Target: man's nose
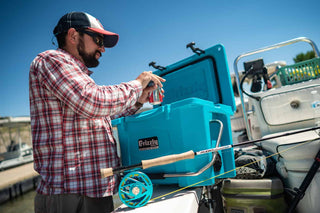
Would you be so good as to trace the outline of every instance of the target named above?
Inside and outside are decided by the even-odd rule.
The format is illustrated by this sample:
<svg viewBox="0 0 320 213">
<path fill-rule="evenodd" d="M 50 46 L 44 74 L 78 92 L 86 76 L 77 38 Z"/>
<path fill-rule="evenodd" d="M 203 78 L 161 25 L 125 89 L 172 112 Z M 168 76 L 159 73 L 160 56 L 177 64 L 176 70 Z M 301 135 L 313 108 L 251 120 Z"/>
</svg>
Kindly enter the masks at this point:
<svg viewBox="0 0 320 213">
<path fill-rule="evenodd" d="M 99 48 L 100 53 L 101 52 L 105 52 L 105 48 L 106 47 L 102 46 L 100 47 Z"/>
</svg>

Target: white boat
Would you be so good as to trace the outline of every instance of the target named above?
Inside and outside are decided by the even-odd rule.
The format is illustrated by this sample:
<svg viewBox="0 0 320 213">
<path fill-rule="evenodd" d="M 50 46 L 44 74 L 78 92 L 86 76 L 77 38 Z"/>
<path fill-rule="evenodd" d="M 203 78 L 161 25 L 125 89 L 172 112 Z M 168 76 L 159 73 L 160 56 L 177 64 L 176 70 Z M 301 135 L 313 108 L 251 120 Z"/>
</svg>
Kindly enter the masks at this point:
<svg viewBox="0 0 320 213">
<path fill-rule="evenodd" d="M 0 127 L 5 129 L 1 133 L 2 139 L 6 138 L 3 136 L 4 132 L 9 133 L 9 141 L 3 142 L 3 146 L 7 145 L 6 147 L 7 151 L 0 153 L 0 170 L 3 170 L 34 161 L 33 160 L 33 152 L 32 148 L 27 143 L 23 142 L 20 133 L 20 129 L 29 125 L 30 125 L 30 117 L 4 117 L 0 119 Z M 12 131 L 17 129 L 17 138 L 12 138 Z"/>
<path fill-rule="evenodd" d="M 320 170 L 314 171 L 315 175 L 308 179 L 306 177 L 315 161 L 314 159 L 320 149 L 320 143 L 318 131 L 309 131 L 285 137 L 277 137 L 277 135 L 281 135 L 299 130 L 307 129 L 319 124 L 318 121 L 320 117 L 318 104 L 320 100 L 319 52 L 317 46 L 308 38 L 302 37 L 245 53 L 237 57 L 234 62 L 234 66 L 241 103 L 241 108 L 243 112 L 243 121 L 246 126 L 242 126 L 249 140 L 253 140 L 263 138 L 273 138 L 256 144 L 263 150 L 268 152 L 276 162 L 277 172 L 282 180 L 287 192 L 292 192 L 288 203 L 289 211 L 296 196 L 302 193 L 301 197 L 295 210 L 300 213 L 312 213 L 319 212 L 320 206 Z M 253 89 L 254 92 L 245 91 L 242 85 L 244 81 L 243 78 L 249 78 L 250 85 L 252 90 L 254 76 L 262 77 L 263 62 L 261 58 L 253 61 L 246 62 L 252 71 L 247 70 L 243 73 L 238 73 L 238 64 L 239 60 L 245 57 L 254 55 L 281 47 L 297 43 L 298 42 L 306 42 L 310 44 L 315 54 L 316 58 L 280 68 L 270 75 L 270 81 L 274 83 L 271 89 Z M 305 192 L 299 192 L 301 186 L 304 181 L 309 183 Z M 248 101 L 244 101 L 246 96 Z M 248 75 L 249 71 L 251 76 Z"/>
</svg>

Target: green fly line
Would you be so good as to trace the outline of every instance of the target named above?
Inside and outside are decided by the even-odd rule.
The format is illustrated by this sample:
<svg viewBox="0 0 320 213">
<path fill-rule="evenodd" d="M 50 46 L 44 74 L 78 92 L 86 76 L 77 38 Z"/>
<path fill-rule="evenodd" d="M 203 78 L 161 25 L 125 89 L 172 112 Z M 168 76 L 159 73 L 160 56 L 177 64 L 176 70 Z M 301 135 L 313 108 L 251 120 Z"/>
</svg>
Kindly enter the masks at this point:
<svg viewBox="0 0 320 213">
<path fill-rule="evenodd" d="M 173 191 L 157 197 L 151 199 L 150 201 L 154 201 L 166 196 L 176 193 L 183 190 L 197 185 L 212 179 L 215 178 L 217 178 L 221 176 L 237 170 L 239 169 L 253 164 L 269 158 L 280 154 L 285 152 L 303 145 L 314 141 L 318 139 L 312 139 L 298 144 L 288 148 L 265 157 L 261 158 L 260 159 L 249 163 L 231 170 L 225 172 L 207 179 L 198 182 L 190 185 Z"/>
</svg>

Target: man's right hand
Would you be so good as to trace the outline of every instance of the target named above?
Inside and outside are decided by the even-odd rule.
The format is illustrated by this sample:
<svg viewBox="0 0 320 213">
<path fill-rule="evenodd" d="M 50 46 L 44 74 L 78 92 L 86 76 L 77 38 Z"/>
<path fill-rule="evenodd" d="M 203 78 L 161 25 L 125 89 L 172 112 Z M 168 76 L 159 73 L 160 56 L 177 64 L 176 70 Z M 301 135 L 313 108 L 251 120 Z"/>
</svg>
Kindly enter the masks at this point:
<svg viewBox="0 0 320 213">
<path fill-rule="evenodd" d="M 149 89 L 154 90 L 158 88 L 158 87 L 162 88 L 163 86 L 161 82 L 165 82 L 165 79 L 161 78 L 161 77 L 156 75 L 151 72 L 153 71 L 145 71 L 139 75 L 136 79 L 137 80 L 141 83 L 143 89 L 145 89 L 152 80 L 154 83 L 154 85 Z"/>
</svg>

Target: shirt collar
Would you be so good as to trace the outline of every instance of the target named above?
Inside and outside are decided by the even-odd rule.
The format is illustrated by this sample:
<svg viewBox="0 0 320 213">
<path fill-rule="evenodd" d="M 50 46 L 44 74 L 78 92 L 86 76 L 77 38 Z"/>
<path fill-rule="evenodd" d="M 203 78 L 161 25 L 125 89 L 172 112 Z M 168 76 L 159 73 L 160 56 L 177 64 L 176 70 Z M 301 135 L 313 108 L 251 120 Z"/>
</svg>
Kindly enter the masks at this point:
<svg viewBox="0 0 320 213">
<path fill-rule="evenodd" d="M 68 52 L 62 49 L 58 48 L 58 51 L 60 51 L 68 55 L 69 55 L 69 58 L 70 56 L 81 69 L 83 71 L 88 75 L 90 76 L 93 72 L 93 71 L 88 70 L 88 68 L 78 59 Z"/>
</svg>

